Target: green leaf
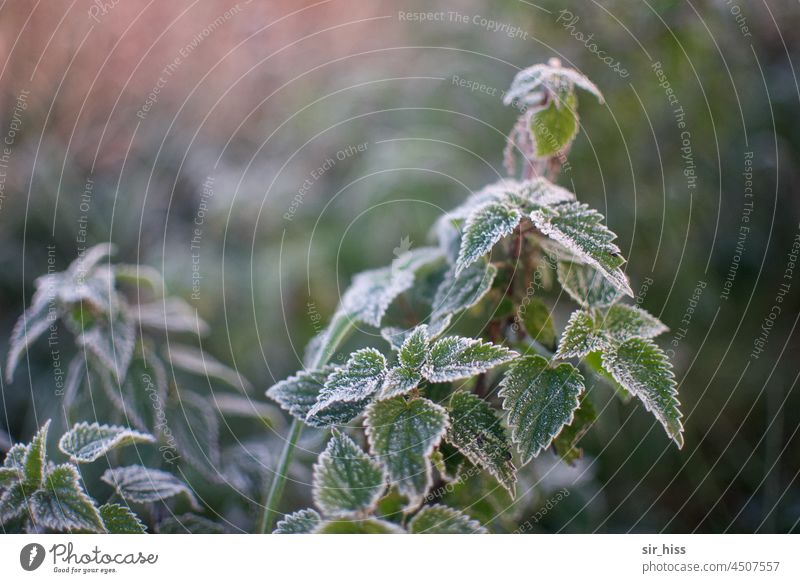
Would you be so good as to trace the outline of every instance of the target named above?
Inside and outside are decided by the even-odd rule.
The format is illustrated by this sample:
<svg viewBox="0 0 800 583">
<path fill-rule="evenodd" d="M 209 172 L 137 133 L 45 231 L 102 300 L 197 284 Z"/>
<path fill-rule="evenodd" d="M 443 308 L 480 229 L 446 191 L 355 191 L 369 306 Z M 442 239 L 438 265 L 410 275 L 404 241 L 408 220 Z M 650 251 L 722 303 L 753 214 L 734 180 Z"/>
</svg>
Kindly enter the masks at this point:
<svg viewBox="0 0 800 583">
<path fill-rule="evenodd" d="M 105 528 L 109 533 L 116 534 L 142 534 L 146 532 L 146 527 L 140 520 L 128 507 L 117 504 L 106 503 L 99 508 L 100 515 Z"/>
<path fill-rule="evenodd" d="M 346 435 L 334 430 L 331 439 L 314 467 L 313 494 L 315 503 L 327 517 L 348 517 L 368 514 L 374 509 L 385 488 L 385 479 L 383 469 L 364 452 Z"/>
<path fill-rule="evenodd" d="M 500 419 L 488 403 L 472 394 L 464 392 L 455 392 L 451 398 L 448 411 L 450 420 L 450 426 L 445 439 L 459 450 L 473 464 L 490 472 L 507 491 L 514 497 L 516 477 L 508 440 Z"/>
<path fill-rule="evenodd" d="M 570 191 L 549 181 L 542 177 L 536 177 L 531 179 L 514 183 L 513 187 L 508 190 L 508 197 L 519 207 L 529 213 L 538 208 L 547 208 L 562 203 L 575 201 L 575 195 Z M 505 180 L 506 184 L 511 184 L 515 181 Z"/>
<path fill-rule="evenodd" d="M 426 362 L 422 369 L 422 375 L 432 382 L 445 382 L 469 378 L 477 374 L 485 372 L 496 366 L 510 361 L 517 357 L 517 353 L 505 347 L 475 339 L 462 337 L 451 336 L 440 339 L 431 346 Z"/>
<path fill-rule="evenodd" d="M 30 497 L 26 492 L 21 482 L 17 482 L 8 487 L 0 496 L 0 524 L 6 524 L 18 518 L 28 511 L 28 504 Z"/>
<path fill-rule="evenodd" d="M 385 470 L 392 484 L 396 484 L 399 492 L 409 499 L 407 508 L 415 508 L 422 503 L 423 497 L 432 484 L 431 454 L 442 438 L 448 427 L 448 416 L 443 408 L 422 397 L 407 402 L 404 397 L 399 396 L 375 402 L 368 407 L 366 417 L 366 431 L 371 451 Z"/>
<path fill-rule="evenodd" d="M 643 402 L 647 410 L 653 413 L 679 448 L 683 446 L 683 429 L 677 396 L 677 390 L 672 367 L 665 353 L 652 340 L 640 338 L 629 338 L 614 350 L 604 353 L 603 358 L 603 366 L 623 387 Z"/>
<path fill-rule="evenodd" d="M 427 352 L 428 342 L 427 325 L 420 325 L 414 329 L 410 335 L 405 340 L 400 348 L 398 356 L 400 363 L 409 369 L 414 370 L 418 370 L 424 363 Z"/>
<path fill-rule="evenodd" d="M 444 441 L 433 453 L 431 457 L 432 462 L 443 481 L 452 482 L 457 480 L 466 461 L 465 456 L 454 446 Z"/>
<path fill-rule="evenodd" d="M 7 467 L 0 467 L 0 489 L 6 488 L 13 484 L 18 482 L 22 477 L 22 472 L 20 469 Z"/>
<path fill-rule="evenodd" d="M 653 338 L 669 330 L 662 322 L 641 308 L 620 304 L 616 304 L 608 309 L 602 321 L 602 330 L 617 342 L 623 342 L 633 337 L 646 338 Z"/>
<path fill-rule="evenodd" d="M 534 210 L 530 216 L 536 227 L 546 236 L 558 242 L 577 258 L 599 270 L 618 291 L 632 297 L 633 293 L 621 266 L 624 262 L 619 249 L 612 241 L 617 237 L 602 222 L 603 216 L 583 203 L 571 202 L 548 209 Z"/>
<path fill-rule="evenodd" d="M 558 349 L 555 357 L 559 359 L 584 356 L 592 352 L 606 348 L 609 344 L 607 339 L 597 327 L 594 320 L 590 314 L 581 310 L 577 310 L 571 315 L 562 335 Z"/>
<path fill-rule="evenodd" d="M 504 104 L 510 105 L 516 100 L 521 100 L 523 104 L 530 104 L 538 102 L 541 98 L 541 90 L 546 90 L 555 95 L 559 95 L 572 90 L 576 86 L 589 92 L 596 96 L 601 103 L 603 102 L 602 94 L 595 84 L 590 81 L 586 76 L 573 69 L 560 66 L 560 62 L 549 64 L 536 64 L 517 73 L 509 89 L 504 95 Z"/>
<path fill-rule="evenodd" d="M 508 412 L 508 423 L 512 430 L 512 440 L 516 444 L 523 463 L 527 463 L 549 444 L 562 428 L 572 422 L 574 413 L 579 405 L 578 397 L 584 389 L 583 378 L 578 370 L 567 362 L 552 368 L 546 359 L 540 356 L 529 356 L 516 360 L 509 369 L 500 384 L 499 396 L 503 399 L 503 409 Z"/>
<path fill-rule="evenodd" d="M 345 403 L 362 403 L 374 394 L 382 385 L 386 369 L 386 359 L 380 352 L 371 348 L 365 348 L 352 353 L 344 366 L 336 369 L 329 375 L 315 405 L 311 409 L 308 414 L 308 419 L 313 419 L 326 412 L 331 406 L 335 407 Z"/>
<path fill-rule="evenodd" d="M 181 456 L 210 481 L 221 482 L 220 471 L 221 461 L 219 443 L 219 419 L 210 399 L 186 389 L 176 390 L 169 399 L 166 410 L 166 418 L 174 421 L 170 426 L 173 439 Z"/>
<path fill-rule="evenodd" d="M 519 223 L 522 215 L 518 209 L 508 204 L 500 202 L 493 202 L 482 206 L 474 210 L 469 216 L 465 224 L 458 258 L 455 270 L 457 275 L 491 250 L 497 242 L 507 235 L 511 234 Z"/>
<path fill-rule="evenodd" d="M 31 492 L 40 487 L 43 481 L 46 459 L 47 436 L 50 423 L 49 419 L 36 434 L 28 446 L 22 463 L 24 476 L 22 483 L 26 491 Z"/>
<path fill-rule="evenodd" d="M 7 453 L 4 462 L 4 467 L 14 469 L 20 472 L 24 472 L 24 461 L 28 451 L 29 446 L 24 444 L 14 444 Z"/>
<path fill-rule="evenodd" d="M 70 464 L 62 464 L 47 472 L 43 488 L 33 493 L 30 502 L 30 509 L 33 522 L 38 526 L 57 531 L 70 531 L 77 530 L 103 533 L 105 529 L 101 516 L 92 499 L 87 496 L 80 483 L 80 479 L 76 468 Z"/>
<path fill-rule="evenodd" d="M 476 261 L 456 275 L 455 267 L 451 266 L 437 290 L 433 302 L 432 320 L 438 320 L 447 315 L 458 313 L 475 305 L 490 291 L 498 269 L 486 261 Z"/>
<path fill-rule="evenodd" d="M 101 480 L 115 488 L 116 492 L 124 499 L 139 503 L 158 502 L 177 495 L 184 494 L 196 508 L 197 502 L 192 492 L 186 484 L 172 474 L 159 470 L 135 465 L 108 469 L 101 475 Z"/>
<path fill-rule="evenodd" d="M 302 371 L 272 386 L 266 391 L 266 395 L 278 403 L 280 407 L 287 411 L 294 417 L 300 420 L 305 421 L 311 408 L 315 405 L 326 380 L 334 368 L 326 366 L 324 369 L 315 371 Z"/>
<path fill-rule="evenodd" d="M 225 532 L 225 528 L 220 524 L 201 516 L 191 513 L 186 513 L 179 516 L 170 516 L 160 521 L 156 526 L 156 531 L 160 534 L 221 534 Z"/>
<path fill-rule="evenodd" d="M 59 448 L 62 452 L 70 457 L 73 462 L 80 463 L 92 462 L 116 448 L 136 443 L 155 443 L 155 438 L 151 435 L 132 430 L 124 427 L 103 425 L 96 423 L 81 422 L 73 426 L 71 430 L 63 435 L 59 442 Z"/>
<path fill-rule="evenodd" d="M 32 344 L 53 324 L 58 314 L 55 307 L 55 296 L 60 282 L 53 276 L 40 279 L 30 305 L 18 319 L 12 331 L 9 341 L 9 349 L 6 368 L 6 381 L 11 383 L 16 368 L 21 358 Z M 52 317 L 50 308 L 52 304 L 53 308 Z"/>
<path fill-rule="evenodd" d="M 557 336 L 551 316 L 549 307 L 541 300 L 534 297 L 519 307 L 519 312 L 526 331 L 531 338 L 549 349 L 553 349 L 556 344 Z"/>
<path fill-rule="evenodd" d="M 134 352 L 136 337 L 136 330 L 121 308 L 117 313 L 95 318 L 94 323 L 82 331 L 76 338 L 77 345 L 85 347 L 98 358 L 107 369 L 120 381 L 125 379 Z"/>
<path fill-rule="evenodd" d="M 578 263 L 559 261 L 557 271 L 557 275 L 559 282 L 565 291 L 579 304 L 585 308 L 599 308 L 613 305 L 622 295 L 607 281 L 605 277 L 592 267 Z"/>
<path fill-rule="evenodd" d="M 348 521 L 344 520 L 334 521 L 328 521 L 324 523 L 313 532 L 318 534 L 403 534 L 405 531 L 399 526 L 390 522 L 378 519 L 367 519 L 359 521 Z"/>
<path fill-rule="evenodd" d="M 304 509 L 286 516 L 281 520 L 277 524 L 273 534 L 306 534 L 311 533 L 323 522 L 320 516 L 314 509 Z"/>
<path fill-rule="evenodd" d="M 423 508 L 413 517 L 409 524 L 409 530 L 411 534 L 486 534 L 487 530 L 477 521 L 454 509 L 441 505 L 431 505 Z"/>
<path fill-rule="evenodd" d="M 422 375 L 416 371 L 404 366 L 398 366 L 389 370 L 385 376 L 378 398 L 383 399 L 399 395 L 407 394 L 417 387 L 422 380 Z"/>
<path fill-rule="evenodd" d="M 196 375 L 210 379 L 219 380 L 236 389 L 246 392 L 252 390 L 252 384 L 237 371 L 231 368 L 216 359 L 207 353 L 195 347 L 174 343 L 170 343 L 164 351 L 165 358 L 175 367 Z"/>
<path fill-rule="evenodd" d="M 575 412 L 573 421 L 568 426 L 564 427 L 558 435 L 553 441 L 553 445 L 556 451 L 565 463 L 572 465 L 583 455 L 583 450 L 578 447 L 578 443 L 590 428 L 597 416 L 594 408 L 585 394 L 581 398 L 579 407 Z"/>
<path fill-rule="evenodd" d="M 579 127 L 577 108 L 577 98 L 574 92 L 568 92 L 563 99 L 554 99 L 546 105 L 532 110 L 529 125 L 530 130 L 533 137 L 535 149 L 535 155 L 540 158 L 546 158 L 557 155 L 569 147 L 577 134 Z"/>
</svg>

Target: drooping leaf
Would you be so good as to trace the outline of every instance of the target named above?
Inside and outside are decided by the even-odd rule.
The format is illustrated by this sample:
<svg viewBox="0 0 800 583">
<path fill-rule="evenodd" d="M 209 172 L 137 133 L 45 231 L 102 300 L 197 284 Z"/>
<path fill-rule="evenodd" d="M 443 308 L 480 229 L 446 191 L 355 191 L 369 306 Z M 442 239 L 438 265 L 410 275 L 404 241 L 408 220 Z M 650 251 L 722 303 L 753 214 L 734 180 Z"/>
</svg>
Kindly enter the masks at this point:
<svg viewBox="0 0 800 583">
<path fill-rule="evenodd" d="M 106 530 L 110 533 L 115 534 L 142 534 L 146 532 L 146 527 L 140 520 L 128 507 L 117 504 L 109 503 L 100 506 L 99 511 L 101 518 Z"/>
<path fill-rule="evenodd" d="M 385 479 L 383 469 L 364 452 L 346 435 L 334 430 L 332 437 L 324 451 L 320 455 L 314 468 L 313 493 L 315 503 L 327 517 L 347 517 L 367 514 L 373 510 L 385 488 Z"/>
<path fill-rule="evenodd" d="M 139 432 L 125 427 L 102 425 L 95 423 L 82 422 L 74 425 L 72 429 L 63 435 L 59 442 L 59 448 L 62 452 L 70 457 L 73 462 L 80 463 L 92 462 L 116 448 L 136 443 L 155 443 L 155 438 L 151 435 Z"/>
<path fill-rule="evenodd" d="M 487 530 L 477 521 L 463 513 L 449 507 L 438 504 L 424 507 L 413 517 L 408 526 L 410 534 L 486 534 Z"/>
<path fill-rule="evenodd" d="M 606 280 L 597 270 L 590 266 L 571 262 L 559 261 L 557 271 L 558 280 L 564 290 L 579 304 L 585 308 L 600 308 L 609 306 L 615 303 L 621 296 L 617 289 Z"/>
<path fill-rule="evenodd" d="M 176 367 L 193 374 L 211 379 L 219 380 L 235 388 L 246 392 L 252 389 L 251 383 L 237 371 L 229 367 L 202 350 L 194 347 L 171 343 L 165 351 L 165 356 L 170 363 Z"/>
<path fill-rule="evenodd" d="M 323 522 L 320 516 L 314 509 L 304 509 L 286 516 L 281 520 L 277 524 L 273 534 L 308 534 L 313 532 Z"/>
<path fill-rule="evenodd" d="M 50 423 L 48 419 L 40 430 L 36 433 L 31 442 L 27 447 L 23 461 L 23 478 L 22 482 L 27 492 L 31 492 L 40 487 L 43 481 L 46 459 L 47 436 Z"/>
<path fill-rule="evenodd" d="M 527 463 L 549 444 L 562 428 L 572 422 L 574 412 L 579 406 L 578 397 L 584 389 L 583 377 L 578 370 L 568 363 L 564 363 L 552 368 L 546 359 L 540 356 L 529 356 L 516 360 L 509 369 L 500 384 L 499 396 L 503 399 L 503 409 L 508 412 L 508 423 L 512 430 L 512 441 L 516 444 L 523 463 Z"/>
<path fill-rule="evenodd" d="M 541 100 L 542 95 L 541 91 L 546 90 L 555 95 L 560 95 L 571 90 L 576 86 L 589 92 L 596 96 L 601 103 L 604 101 L 602 94 L 595 84 L 590 81 L 586 76 L 573 69 L 560 66 L 560 64 L 536 64 L 517 73 L 509 89 L 504 95 L 503 103 L 510 106 L 516 99 L 527 105 L 536 104 Z"/>
<path fill-rule="evenodd" d="M 344 366 L 336 369 L 329 375 L 320 393 L 317 401 L 308 414 L 308 419 L 313 419 L 326 411 L 332 406 L 338 406 L 343 403 L 361 403 L 370 397 L 381 387 L 386 370 L 386 359 L 380 352 L 371 348 L 365 348 L 352 353 Z"/>
<path fill-rule="evenodd" d="M 54 297 L 57 289 L 55 280 L 48 279 L 45 283 L 40 285 L 34 294 L 30 305 L 18 319 L 12 331 L 9 341 L 9 349 L 6 367 L 6 381 L 10 383 L 20 359 L 28 349 L 54 322 L 57 314 Z M 51 315 L 51 305 L 54 307 Z"/>
<path fill-rule="evenodd" d="M 198 310 L 182 299 L 177 297 L 168 297 L 160 300 L 138 305 L 131 309 L 131 316 L 134 321 L 146 328 L 157 330 L 164 330 L 174 333 L 191 333 L 203 336 L 209 333 L 210 327 L 199 315 Z"/>
<path fill-rule="evenodd" d="M 455 392 L 451 398 L 448 410 L 450 421 L 450 426 L 445 439 L 453 445 L 475 465 L 486 470 L 494 476 L 513 498 L 516 479 L 514 466 L 511 460 L 510 445 L 500 419 L 487 402 L 472 394 L 464 392 Z"/>
<path fill-rule="evenodd" d="M 124 499 L 140 503 L 156 502 L 182 494 L 186 495 L 194 507 L 198 505 L 193 493 L 185 483 L 171 474 L 160 470 L 134 465 L 107 469 L 101 477 L 101 480 L 115 488 L 116 492 Z"/>
<path fill-rule="evenodd" d="M 70 464 L 62 464 L 48 471 L 45 477 L 43 488 L 33 493 L 30 500 L 30 506 L 32 521 L 38 526 L 57 531 L 72 531 L 77 530 L 103 533 L 105 529 L 101 516 L 93 500 L 86 495 L 80 482 L 79 476 L 75 467 Z"/>
<path fill-rule="evenodd" d="M 219 440 L 219 420 L 211 400 L 189 390 L 177 390 L 168 401 L 166 411 L 166 418 L 173 421 L 170 425 L 173 441 L 177 446 L 179 454 L 204 476 L 210 482 L 222 482 Z"/>
<path fill-rule="evenodd" d="M 581 310 L 576 310 L 570 317 L 561 338 L 557 352 L 555 356 L 560 359 L 572 357 L 581 357 L 595 351 L 603 349 L 608 345 L 608 341 L 597 325 L 590 314 Z"/>
<path fill-rule="evenodd" d="M 577 134 L 579 127 L 577 108 L 577 98 L 574 92 L 567 92 L 562 99 L 554 99 L 545 105 L 531 111 L 529 128 L 533 137 L 535 153 L 538 158 L 546 158 L 557 155 L 569 147 Z"/>
<path fill-rule="evenodd" d="M 647 410 L 653 413 L 679 448 L 683 445 L 683 429 L 677 396 L 677 390 L 672 367 L 665 353 L 652 340 L 641 338 L 630 338 L 617 347 L 603 354 L 603 365 L 622 386 L 643 402 Z"/>
<path fill-rule="evenodd" d="M 590 401 L 585 394 L 581 398 L 579 407 L 575 412 L 573 420 L 568 426 L 564 427 L 558 435 L 553 441 L 553 445 L 557 453 L 566 464 L 573 465 L 583 454 L 583 450 L 578 446 L 578 442 L 586 433 L 596 419 L 596 412 Z"/>
<path fill-rule="evenodd" d="M 305 421 L 311 408 L 315 405 L 326 380 L 333 369 L 329 366 L 321 370 L 313 371 L 300 371 L 295 375 L 277 383 L 266 391 L 267 396 L 277 402 L 280 406 L 294 417 L 300 420 Z"/>
<path fill-rule="evenodd" d="M 378 327 L 386 311 L 393 300 L 413 285 L 414 277 L 413 272 L 386 267 L 360 273 L 354 277 L 351 285 L 342 297 L 341 304 L 343 311 L 355 320 Z"/>
<path fill-rule="evenodd" d="M 499 202 L 493 202 L 475 209 L 468 218 L 465 224 L 458 258 L 455 270 L 457 275 L 491 250 L 497 242 L 507 235 L 511 234 L 519 223 L 522 215 L 518 209 L 510 205 Z"/>
<path fill-rule="evenodd" d="M 77 343 L 91 351 L 114 376 L 117 380 L 124 380 L 134 352 L 136 336 L 136 330 L 122 309 L 109 317 L 103 316 L 94 318 L 94 323 L 79 334 L 76 339 Z"/>
<path fill-rule="evenodd" d="M 321 524 L 314 532 L 318 534 L 403 534 L 405 531 L 399 526 L 393 523 L 383 520 L 372 518 L 373 519 L 357 520 L 352 521 L 344 520 L 340 520 L 328 521 Z"/>
<path fill-rule="evenodd" d="M 186 513 L 178 516 L 169 516 L 160 521 L 156 526 L 156 531 L 160 534 L 221 534 L 225 532 L 224 526 L 214 521 L 193 513 Z"/>
<path fill-rule="evenodd" d="M 541 300 L 534 297 L 527 302 L 522 304 L 519 309 L 524 327 L 530 337 L 549 349 L 555 348 L 557 338 L 555 329 L 548 306 Z"/>
<path fill-rule="evenodd" d="M 454 314 L 470 308 L 478 303 L 489 291 L 497 273 L 497 267 L 485 261 L 476 261 L 456 275 L 455 267 L 451 266 L 437 290 L 433 303 L 431 319 L 435 321 L 440 319 L 446 315 Z"/>
<path fill-rule="evenodd" d="M 630 306 L 622 304 L 616 304 L 609 308 L 602 321 L 603 332 L 618 342 L 623 342 L 633 337 L 648 338 L 653 338 L 667 331 L 667 327 L 654 316 L 642 309 L 635 306 Z"/>
<path fill-rule="evenodd" d="M 600 271 L 617 290 L 632 297 L 633 293 L 621 266 L 624 262 L 619 249 L 612 241 L 617 237 L 602 222 L 603 216 L 583 203 L 571 202 L 548 209 L 534 210 L 530 216 L 537 228 L 545 235 L 558 242 L 583 262 L 588 264 Z"/>
<path fill-rule="evenodd" d="M 366 431 L 371 451 L 386 472 L 392 484 L 396 484 L 399 492 L 409 498 L 407 508 L 415 508 L 421 504 L 423 497 L 432 484 L 431 454 L 442 438 L 448 427 L 448 418 L 445 410 L 440 406 L 424 398 L 419 398 L 407 401 L 401 396 L 375 402 L 368 407 L 366 417 Z"/>
<path fill-rule="evenodd" d="M 423 376 L 433 382 L 445 382 L 469 378 L 477 374 L 487 371 L 496 366 L 512 360 L 519 355 L 508 348 L 479 340 L 465 337 L 449 336 L 436 341 L 430 348 L 426 362 L 422 369 Z"/>
</svg>

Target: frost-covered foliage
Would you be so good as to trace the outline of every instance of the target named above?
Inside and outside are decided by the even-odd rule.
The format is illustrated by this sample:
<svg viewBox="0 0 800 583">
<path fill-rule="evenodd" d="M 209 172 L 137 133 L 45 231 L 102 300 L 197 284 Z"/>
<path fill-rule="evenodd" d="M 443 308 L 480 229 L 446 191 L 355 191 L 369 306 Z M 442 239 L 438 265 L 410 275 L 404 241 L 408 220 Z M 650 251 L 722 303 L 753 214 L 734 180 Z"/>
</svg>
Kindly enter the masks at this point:
<svg viewBox="0 0 800 583">
<path fill-rule="evenodd" d="M 582 75 L 553 61 L 518 73 L 505 100 L 526 106 L 510 136 L 505 157 L 509 177 L 478 191 L 435 223 L 432 233 L 436 245 L 407 252 L 388 267 L 357 274 L 328 327 L 313 340 L 306 354 L 306 369 L 270 388 L 266 393 L 301 423 L 332 429 L 332 437 L 314 469 L 313 492 L 318 510 L 304 509 L 287 516 L 277 524 L 276 533 L 450 533 L 485 532 L 486 528 L 459 510 L 433 503 L 428 495 L 436 480 L 451 481 L 469 464 L 489 474 L 514 497 L 517 469 L 551 446 L 569 464 L 582 455 L 578 443 L 596 418 L 587 389 L 586 375 L 611 383 L 621 397 L 637 396 L 679 447 L 684 443 L 675 380 L 666 354 L 651 340 L 668 329 L 645 310 L 621 302 L 632 293 L 616 237 L 603 222 L 603 216 L 554 182 L 578 130 L 577 89 L 584 90 L 603 100 L 599 89 Z M 354 351 L 341 366 L 329 366 L 329 360 L 355 325 L 375 327 L 388 344 Z M 560 336 L 553 325 L 552 309 L 545 300 L 555 281 L 578 306 Z M 485 316 L 484 325 L 473 337 L 448 332 L 465 312 Z M 392 310 L 400 297 L 415 310 Z M 364 440 L 353 439 L 363 429 Z"/>
<path fill-rule="evenodd" d="M 133 443 L 154 443 L 172 472 L 182 464 L 212 483 L 224 482 L 223 468 L 235 474 L 240 470 L 231 462 L 223 463 L 219 440 L 219 412 L 232 411 L 238 415 L 259 416 L 259 410 L 240 394 L 252 388 L 238 373 L 183 339 L 208 334 L 208 326 L 198 315 L 196 310 L 182 299 L 163 295 L 165 286 L 160 274 L 148 266 L 111 263 L 112 244 L 100 244 L 85 251 L 62 272 L 50 273 L 37 279 L 34 296 L 12 331 L 5 375 L 9 383 L 26 353 L 40 340 L 42 344 L 66 330 L 75 340 L 75 351 L 68 364 L 60 401 L 68 418 L 82 418 L 105 397 L 112 415 L 104 420 L 124 427 L 79 423 L 61 439 L 60 447 L 73 463 L 91 462 L 104 455 L 110 448 Z M 158 487 L 148 496 L 166 497 L 169 479 L 178 480 L 170 474 L 151 470 L 141 478 Z M 124 485 L 116 478 L 134 476 L 133 469 L 123 474 L 116 468 L 102 478 L 119 490 Z M 214 382 L 222 389 L 215 400 L 189 386 L 200 388 Z M 128 488 L 129 498 L 139 501 L 146 495 Z M 70 470 L 61 470 L 66 485 Z M 219 530 L 219 526 L 211 524 L 209 531 Z"/>
<path fill-rule="evenodd" d="M 146 532 L 146 527 L 128 504 L 161 502 L 183 492 L 196 505 L 193 493 L 182 481 L 168 473 L 139 466 L 118 467 L 107 470 L 103 479 L 115 487 L 116 493 L 123 504 L 108 502 L 101 505 L 85 491 L 77 464 L 91 462 L 106 456 L 113 450 L 127 445 L 144 444 L 151 446 L 157 441 L 153 436 L 123 427 L 84 423 L 78 423 L 59 440 L 59 450 L 71 460 L 58 465 L 51 460 L 47 451 L 48 432 L 50 425 L 49 419 L 28 444 L 16 444 L 9 451 L 0 470 L 0 524 L 5 532 L 80 532 L 136 534 Z"/>
</svg>

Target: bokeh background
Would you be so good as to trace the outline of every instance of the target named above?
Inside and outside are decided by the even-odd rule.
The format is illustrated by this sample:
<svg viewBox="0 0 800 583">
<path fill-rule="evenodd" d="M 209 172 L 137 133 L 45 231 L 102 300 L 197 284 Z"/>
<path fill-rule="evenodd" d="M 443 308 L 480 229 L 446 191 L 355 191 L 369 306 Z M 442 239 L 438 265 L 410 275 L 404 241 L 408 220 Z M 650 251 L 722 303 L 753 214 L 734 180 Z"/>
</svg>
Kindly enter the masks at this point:
<svg viewBox="0 0 800 583">
<path fill-rule="evenodd" d="M 660 343 L 673 351 L 686 425 L 686 447 L 676 450 L 641 406 L 623 404 L 598 388 L 603 414 L 583 442 L 586 458 L 571 469 L 546 454 L 532 465 L 531 477 L 516 503 L 485 501 L 473 483 L 461 488 L 459 500 L 497 531 L 561 532 L 783 532 L 800 530 L 800 399 L 797 388 L 800 268 L 789 272 L 791 245 L 800 232 L 799 6 L 794 2 L 725 0 L 525 1 L 216 1 L 7 1 L 0 5 L 0 136 L 8 143 L 0 201 L 0 349 L 32 293 L 34 278 L 47 270 L 47 245 L 54 245 L 59 268 L 76 257 L 80 216 L 87 214 L 88 242 L 114 241 L 119 261 L 144 263 L 163 271 L 170 292 L 186 298 L 212 327 L 202 349 L 250 379 L 249 399 L 265 404 L 264 389 L 301 367 L 302 347 L 332 312 L 352 273 L 388 263 L 403 239 L 422 246 L 434 217 L 502 174 L 502 147 L 516 115 L 499 97 L 519 69 L 554 56 L 587 74 L 605 93 L 606 105 L 581 95 L 581 133 L 560 182 L 605 214 L 619 240 L 638 301 L 673 329 Z M 260 421 L 221 414 L 219 441 L 227 459 L 240 450 L 254 452 L 235 490 L 187 472 L 187 478 L 233 529 L 252 530 L 263 479 L 270 477 L 286 433 L 287 419 L 275 411 Z M 11 384 L 3 382 L 0 408 L 1 448 L 30 436 L 43 419 L 53 416 L 61 430 L 68 422 L 55 396 L 46 343 L 36 345 Z M 286 512 L 309 504 L 310 462 L 323 442 L 321 433 L 307 430 L 281 506 Z M 781 306 L 760 356 L 752 351 L 775 304 Z M 194 290 L 192 238 L 198 217 L 203 220 L 195 261 L 202 279 Z M 405 14 L 439 12 L 438 20 L 414 21 Z M 566 301 L 553 314 L 562 326 L 571 307 Z M 93 186 L 88 205 L 82 207 L 87 181 Z M 87 416 L 106 420 L 101 404 Z M 89 476 L 90 493 L 105 487 Z M 564 487 L 570 495 L 547 504 Z M 778 304 L 781 283 L 791 286 Z M 744 196 L 750 178 L 753 197 Z"/>
</svg>

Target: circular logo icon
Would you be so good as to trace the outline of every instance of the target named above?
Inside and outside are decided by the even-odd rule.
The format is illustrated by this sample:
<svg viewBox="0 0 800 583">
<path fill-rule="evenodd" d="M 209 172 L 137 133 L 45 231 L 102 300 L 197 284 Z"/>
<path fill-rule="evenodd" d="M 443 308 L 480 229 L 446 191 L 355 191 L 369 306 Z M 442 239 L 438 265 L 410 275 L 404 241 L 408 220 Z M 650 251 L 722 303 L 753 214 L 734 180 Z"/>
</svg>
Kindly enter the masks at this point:
<svg viewBox="0 0 800 583">
<path fill-rule="evenodd" d="M 23 547 L 20 553 L 20 563 L 23 569 L 27 571 L 33 571 L 40 567 L 45 558 L 45 550 L 43 546 L 37 543 L 30 543 Z"/>
</svg>

